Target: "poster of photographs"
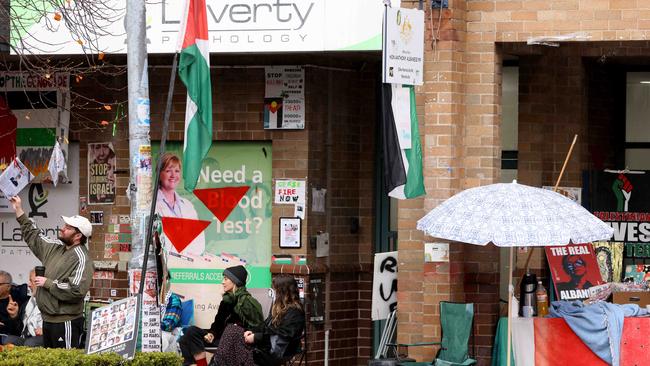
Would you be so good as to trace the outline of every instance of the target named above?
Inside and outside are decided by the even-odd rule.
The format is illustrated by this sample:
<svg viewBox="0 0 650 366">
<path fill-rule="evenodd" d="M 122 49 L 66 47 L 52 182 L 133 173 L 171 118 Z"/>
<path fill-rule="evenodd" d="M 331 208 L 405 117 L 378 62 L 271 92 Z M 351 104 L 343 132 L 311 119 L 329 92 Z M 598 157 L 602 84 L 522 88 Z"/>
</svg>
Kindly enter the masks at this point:
<svg viewBox="0 0 650 366">
<path fill-rule="evenodd" d="M 137 337 L 137 329 L 139 309 L 138 308 L 138 296 L 133 296 L 112 303 L 97 309 L 92 312 L 86 343 L 86 354 L 115 352 L 127 359 L 132 359 L 135 353 Z"/>
<path fill-rule="evenodd" d="M 263 116 L 264 124 L 264 129 L 304 129 L 305 123 L 304 79 L 305 75 L 304 68 L 300 66 L 269 66 L 265 68 L 265 92 Z"/>
<path fill-rule="evenodd" d="M 89 204 L 112 204 L 115 200 L 115 178 L 116 156 L 112 143 L 108 142 L 102 143 L 88 143 L 88 190 Z"/>
</svg>

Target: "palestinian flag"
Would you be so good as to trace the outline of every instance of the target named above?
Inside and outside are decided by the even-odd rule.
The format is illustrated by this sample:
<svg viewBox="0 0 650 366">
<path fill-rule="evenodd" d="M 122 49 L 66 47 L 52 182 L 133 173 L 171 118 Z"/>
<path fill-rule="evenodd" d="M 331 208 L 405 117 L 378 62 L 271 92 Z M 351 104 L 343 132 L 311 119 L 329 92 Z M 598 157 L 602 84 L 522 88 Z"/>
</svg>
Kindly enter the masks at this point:
<svg viewBox="0 0 650 366">
<path fill-rule="evenodd" d="M 207 155 L 212 142 L 212 101 L 210 75 L 208 35 L 206 5 L 205 0 L 187 0 L 185 8 L 185 14 L 178 43 L 182 43 L 179 66 L 179 76 L 187 88 L 187 97 L 185 123 L 185 133 L 183 157 L 183 174 L 185 190 L 192 192 L 195 187 L 199 176 L 203 158 Z"/>
<path fill-rule="evenodd" d="M 425 194 L 422 165 L 422 149 L 419 134 L 414 87 L 409 85 L 391 84 L 383 84 L 382 91 L 382 139 L 384 155 L 383 161 L 384 167 L 384 178 L 387 191 L 389 196 L 400 199 L 414 198 Z"/>
</svg>

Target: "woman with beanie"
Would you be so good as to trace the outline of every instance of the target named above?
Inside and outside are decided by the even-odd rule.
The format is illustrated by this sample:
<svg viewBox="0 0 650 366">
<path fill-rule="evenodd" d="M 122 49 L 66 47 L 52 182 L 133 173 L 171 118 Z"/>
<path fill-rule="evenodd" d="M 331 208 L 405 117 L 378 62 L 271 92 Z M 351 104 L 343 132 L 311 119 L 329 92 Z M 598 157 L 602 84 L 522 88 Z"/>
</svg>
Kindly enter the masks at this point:
<svg viewBox="0 0 650 366">
<path fill-rule="evenodd" d="M 179 341 L 180 346 L 184 361 L 184 365 L 196 364 L 198 366 L 206 366 L 205 347 L 217 347 L 227 325 L 234 324 L 242 328 L 242 332 L 248 330 L 257 331 L 263 324 L 263 317 L 260 303 L 246 290 L 247 271 L 242 265 L 226 268 L 223 273 L 223 282 L 224 294 L 213 323 L 209 329 L 204 329 L 194 326 L 189 327 Z"/>
<path fill-rule="evenodd" d="M 215 362 L 218 366 L 250 365 L 254 364 L 264 366 L 275 366 L 281 364 L 298 352 L 300 341 L 305 325 L 305 316 L 299 296 L 297 285 L 293 276 L 284 274 L 274 277 L 272 283 L 275 296 L 270 315 L 266 320 L 263 328 L 257 331 L 244 331 L 242 336 L 234 342 L 229 342 L 225 339 L 222 340 L 217 351 L 214 356 Z M 246 357 L 247 361 L 242 362 Z"/>
</svg>

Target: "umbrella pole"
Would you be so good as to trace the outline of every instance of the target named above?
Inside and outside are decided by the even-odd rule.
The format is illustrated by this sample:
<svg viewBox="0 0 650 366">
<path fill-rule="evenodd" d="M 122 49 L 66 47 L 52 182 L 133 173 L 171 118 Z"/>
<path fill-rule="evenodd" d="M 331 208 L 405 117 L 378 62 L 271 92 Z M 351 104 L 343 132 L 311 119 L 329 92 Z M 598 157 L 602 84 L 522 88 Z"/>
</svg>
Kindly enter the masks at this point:
<svg viewBox="0 0 650 366">
<path fill-rule="evenodd" d="M 511 326 L 512 320 L 511 316 L 512 298 L 514 292 L 512 286 L 512 278 L 513 256 L 513 247 L 510 247 L 509 260 L 509 271 L 508 292 L 507 327 L 507 352 L 506 354 L 507 366 L 511 366 Z"/>
<path fill-rule="evenodd" d="M 566 156 L 562 167 L 553 189 L 554 192 L 557 192 L 560 183 L 567 165 L 570 158 L 572 154 L 573 149 L 577 141 L 578 135 L 575 133 L 572 143 Z M 535 247 L 532 247 L 529 252 L 525 263 L 524 270 L 527 271 Z M 518 280 L 521 281 L 521 278 Z"/>
</svg>

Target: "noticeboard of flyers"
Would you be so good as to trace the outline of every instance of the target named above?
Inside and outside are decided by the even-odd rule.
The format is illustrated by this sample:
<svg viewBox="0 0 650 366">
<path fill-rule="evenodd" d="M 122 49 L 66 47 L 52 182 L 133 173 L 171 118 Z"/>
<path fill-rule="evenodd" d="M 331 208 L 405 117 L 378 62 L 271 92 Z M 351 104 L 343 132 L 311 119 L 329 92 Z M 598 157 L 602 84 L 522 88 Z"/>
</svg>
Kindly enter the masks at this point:
<svg viewBox="0 0 650 366">
<path fill-rule="evenodd" d="M 132 296 L 93 310 L 89 325 L 86 342 L 86 354 L 114 352 L 120 355 L 126 359 L 131 359 L 134 357 L 137 340 L 137 327 L 139 315 L 140 314 L 138 296 Z"/>
</svg>

